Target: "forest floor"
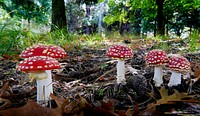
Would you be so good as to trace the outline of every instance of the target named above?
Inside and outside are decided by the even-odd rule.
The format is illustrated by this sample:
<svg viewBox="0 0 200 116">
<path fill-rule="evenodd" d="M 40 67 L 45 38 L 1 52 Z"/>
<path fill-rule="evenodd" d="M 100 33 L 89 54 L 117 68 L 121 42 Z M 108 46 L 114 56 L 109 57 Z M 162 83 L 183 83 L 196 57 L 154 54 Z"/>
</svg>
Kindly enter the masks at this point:
<svg viewBox="0 0 200 116">
<path fill-rule="evenodd" d="M 170 47 L 164 51 L 169 54 L 172 53 L 180 53 L 191 62 L 191 71 L 188 75 L 183 75 L 183 80 L 181 85 L 171 88 L 167 87 L 171 73 L 171 71 L 164 67 L 164 82 L 163 86 L 159 88 L 155 87 L 152 80 L 154 73 L 154 68 L 145 64 L 145 56 L 147 52 L 155 48 L 160 44 L 153 41 L 145 41 L 141 39 L 133 41 L 126 40 L 122 43 L 131 46 L 134 52 L 133 58 L 125 60 L 126 72 L 125 76 L 127 81 L 125 85 L 116 85 L 116 66 L 117 60 L 107 57 L 106 52 L 108 46 L 97 49 L 86 48 L 79 50 L 74 49 L 71 51 L 67 50 L 67 58 L 58 60 L 61 64 L 61 68 L 57 70 L 52 70 L 53 78 L 53 84 L 54 94 L 51 95 L 52 101 L 47 107 L 43 107 L 35 102 L 36 100 L 36 86 L 34 81 L 30 82 L 27 74 L 20 72 L 15 69 L 18 62 L 23 59 L 17 58 L 11 59 L 1 57 L 0 62 L 0 114 L 4 116 L 19 116 L 23 115 L 45 116 L 63 115 L 72 116 L 88 116 L 101 115 L 108 116 L 155 115 L 195 115 L 200 114 L 200 80 L 199 82 L 200 74 L 200 52 L 190 53 L 192 52 L 180 52 L 184 46 L 187 50 L 187 44 L 176 40 L 174 41 L 165 41 Z"/>
</svg>

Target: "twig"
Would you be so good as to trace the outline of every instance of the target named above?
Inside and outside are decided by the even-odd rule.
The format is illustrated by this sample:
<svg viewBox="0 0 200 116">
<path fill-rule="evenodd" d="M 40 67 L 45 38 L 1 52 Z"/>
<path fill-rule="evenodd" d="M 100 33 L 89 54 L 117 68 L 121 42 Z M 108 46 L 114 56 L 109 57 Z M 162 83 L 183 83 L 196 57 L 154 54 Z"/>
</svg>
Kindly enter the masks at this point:
<svg viewBox="0 0 200 116">
<path fill-rule="evenodd" d="M 116 70 L 116 67 L 112 68 L 111 70 L 107 71 L 102 75 L 97 78 L 93 83 L 95 83 L 102 77 L 103 77 L 108 74 Z"/>
</svg>

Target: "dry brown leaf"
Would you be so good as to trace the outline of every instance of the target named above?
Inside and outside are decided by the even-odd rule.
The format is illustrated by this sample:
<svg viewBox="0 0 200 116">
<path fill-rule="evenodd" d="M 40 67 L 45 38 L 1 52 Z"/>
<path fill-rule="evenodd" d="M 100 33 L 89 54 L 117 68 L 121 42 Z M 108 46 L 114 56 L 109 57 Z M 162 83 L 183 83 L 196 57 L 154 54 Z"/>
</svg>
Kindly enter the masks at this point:
<svg viewBox="0 0 200 116">
<path fill-rule="evenodd" d="M 2 89 L 1 87 L 0 97 L 2 97 L 6 94 L 5 93 L 7 90 L 9 86 L 9 81 L 8 81 L 4 84 L 3 85 Z"/>
<path fill-rule="evenodd" d="M 129 107 L 126 112 L 126 115 L 128 116 L 132 116 L 131 114 L 131 110 L 130 107 Z M 139 112 L 139 109 L 137 109 L 138 110 Z M 137 107 L 138 108 L 138 104 Z"/>
<path fill-rule="evenodd" d="M 66 102 L 68 103 L 66 104 L 69 104 L 69 100 L 67 99 L 63 99 L 65 98 L 58 97 L 51 93 L 50 96 L 53 100 L 55 100 L 56 103 L 59 108 L 61 108 L 63 103 Z"/>
<path fill-rule="evenodd" d="M 162 98 L 156 101 L 158 102 L 155 104 L 160 104 L 167 103 L 169 101 L 175 101 L 180 100 L 187 97 L 193 97 L 195 96 L 189 95 L 188 94 L 183 92 L 181 93 L 180 93 L 176 90 L 173 91 L 175 92 L 171 95 L 168 95 L 168 90 L 163 87 L 159 90 Z"/>
<path fill-rule="evenodd" d="M 200 79 L 200 63 L 192 62 L 190 62 L 191 70 L 191 75 L 192 75 L 196 78 L 192 78 L 193 84 Z"/>
<path fill-rule="evenodd" d="M 58 97 L 54 95 L 51 93 L 50 96 L 53 100 L 55 100 L 56 103 L 58 107 L 56 110 L 61 114 L 63 113 L 63 105 L 65 105 L 69 104 L 69 99 L 64 99 L 60 97 Z"/>
<path fill-rule="evenodd" d="M 55 96 L 52 94 L 51 93 L 51 98 L 57 103 L 59 112 L 62 114 L 64 114 L 72 116 L 82 116 L 84 115 L 84 111 L 85 109 L 89 109 L 93 107 L 87 102 L 85 98 L 84 98 L 79 95 L 76 98 L 76 99 L 70 102 L 70 100 L 68 99 L 58 98 L 60 97 Z"/>
<path fill-rule="evenodd" d="M 110 112 L 114 112 L 114 104 L 113 100 L 103 101 L 102 99 L 100 102 L 101 104 L 101 108 L 105 109 Z"/>
<path fill-rule="evenodd" d="M 130 107 L 126 110 L 128 111 L 119 110 L 118 113 L 119 116 L 132 116 Z M 137 116 L 135 114 L 132 115 Z"/>
<path fill-rule="evenodd" d="M 118 116 L 118 114 L 114 112 L 114 101 L 112 99 L 108 99 L 105 101 L 101 100 L 99 101 L 100 105 L 100 106 L 95 107 L 95 112 L 97 112 L 99 114 L 106 116 Z M 124 112 L 123 114 L 125 114 Z"/>
<path fill-rule="evenodd" d="M 117 112 L 119 116 L 127 116 L 126 113 L 122 110 L 120 110 Z"/>
<path fill-rule="evenodd" d="M 12 91 L 10 87 L 10 83 L 12 83 L 12 80 L 6 80 L 6 81 L 2 83 L 4 83 L 1 89 L 0 90 L 0 98 L 2 98 L 9 99 L 18 95 L 19 95 L 21 94 L 16 94 L 12 93 Z"/>
<path fill-rule="evenodd" d="M 194 70 L 194 75 L 196 78 L 200 78 L 200 63 L 196 63 L 193 68 Z"/>
<path fill-rule="evenodd" d="M 11 59 L 11 56 L 7 54 L 3 54 L 2 57 L 5 59 Z"/>
<path fill-rule="evenodd" d="M 62 107 L 63 108 L 63 112 L 66 114 L 74 114 L 72 115 L 77 114 L 83 113 L 85 109 L 88 109 L 92 107 L 86 100 L 86 99 L 79 95 L 78 95 L 76 99 L 68 104 L 65 105 L 64 103 Z"/>
<path fill-rule="evenodd" d="M 139 116 L 161 116 L 164 114 L 161 112 L 156 111 L 156 107 L 155 106 L 157 105 L 153 104 L 148 105 L 148 108 L 144 111 L 139 114 Z"/>
<path fill-rule="evenodd" d="M 133 112 L 133 115 L 137 116 L 140 113 L 139 107 L 138 107 L 138 103 L 137 103 L 134 105 L 134 112 Z M 130 107 L 129 110 L 127 110 L 127 112 L 128 114 L 131 114 L 131 110 L 130 110 Z M 128 116 L 131 116 L 131 115 L 128 115 Z M 129 112 L 128 112 L 129 111 Z"/>
<path fill-rule="evenodd" d="M 139 49 L 139 45 L 138 44 L 134 44 L 131 46 L 135 49 Z"/>
<path fill-rule="evenodd" d="M 0 102 L 1 106 L 0 104 L 0 110 L 8 108 L 11 104 L 11 101 L 7 99 L 1 98 L 0 97 Z"/>
<path fill-rule="evenodd" d="M 186 93 L 180 93 L 176 90 L 173 91 L 175 92 L 171 95 L 168 95 L 168 90 L 163 87 L 161 87 L 161 89 L 159 91 L 161 95 L 162 98 L 156 101 L 156 103 L 152 103 L 148 105 L 148 107 L 145 111 L 140 114 L 143 115 L 160 115 L 163 113 L 156 111 L 156 106 L 162 104 L 166 104 L 172 101 L 182 101 L 181 99 L 185 98 L 194 97 L 194 95 L 189 95 Z M 150 93 L 150 96 L 152 96 L 152 93 Z"/>
<path fill-rule="evenodd" d="M 18 108 L 13 108 L 5 110 L 0 111 L 0 114 L 3 116 L 58 116 L 52 109 L 40 106 L 40 105 L 35 102 L 31 100 L 29 100 L 26 105 Z"/>
<path fill-rule="evenodd" d="M 119 115 L 113 112 L 111 112 L 107 110 L 100 107 L 96 107 L 95 109 L 95 113 L 103 116 L 119 116 Z"/>
</svg>

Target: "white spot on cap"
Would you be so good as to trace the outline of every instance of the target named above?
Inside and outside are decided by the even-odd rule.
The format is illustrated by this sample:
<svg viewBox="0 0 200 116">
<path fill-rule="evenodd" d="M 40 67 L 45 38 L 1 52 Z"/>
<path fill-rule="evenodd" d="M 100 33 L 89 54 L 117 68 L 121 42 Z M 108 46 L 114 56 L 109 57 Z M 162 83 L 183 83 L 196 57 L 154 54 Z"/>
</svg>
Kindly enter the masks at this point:
<svg viewBox="0 0 200 116">
<path fill-rule="evenodd" d="M 33 64 L 33 62 L 29 62 L 28 64 L 31 65 L 29 64 Z"/>
<path fill-rule="evenodd" d="M 46 49 L 41 53 L 46 54 L 48 50 Z"/>
<path fill-rule="evenodd" d="M 37 66 L 38 69 L 43 67 L 41 66 Z"/>
</svg>

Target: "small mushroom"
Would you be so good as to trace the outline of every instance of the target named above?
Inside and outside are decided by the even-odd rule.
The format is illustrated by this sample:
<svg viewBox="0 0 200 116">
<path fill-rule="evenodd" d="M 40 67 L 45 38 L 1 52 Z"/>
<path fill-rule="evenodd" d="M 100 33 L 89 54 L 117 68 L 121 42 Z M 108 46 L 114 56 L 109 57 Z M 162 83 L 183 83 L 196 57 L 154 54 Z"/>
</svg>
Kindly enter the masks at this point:
<svg viewBox="0 0 200 116">
<path fill-rule="evenodd" d="M 22 61 L 19 62 L 16 69 L 20 71 L 27 72 L 25 73 L 30 73 L 35 76 L 37 83 L 37 101 L 40 105 L 43 102 L 47 103 L 50 98 L 50 93 L 53 93 L 52 80 L 51 70 L 60 68 L 60 64 L 59 63 L 56 59 L 50 57 L 38 56 L 34 56 L 36 57 L 32 57 L 26 58 Z"/>
<path fill-rule="evenodd" d="M 170 55 L 169 60 L 169 61 L 168 65 L 170 70 L 172 71 L 172 76 L 171 74 L 170 80 L 168 84 L 168 86 L 173 87 L 171 86 L 176 86 L 180 84 L 181 84 L 181 78 L 182 80 L 181 76 L 182 74 L 190 71 L 190 62 L 184 57 L 180 55 L 174 54 L 172 55 Z"/>
<path fill-rule="evenodd" d="M 34 45 L 28 48 L 27 48 L 23 51 L 22 52 L 20 55 L 22 58 L 26 58 L 36 56 L 48 56 L 54 58 L 65 58 L 66 56 L 66 52 L 62 48 L 58 46 L 52 45 L 38 44 L 39 45 Z"/>
<path fill-rule="evenodd" d="M 154 75 L 153 79 L 155 83 L 155 86 L 160 87 L 163 82 L 163 73 L 162 66 L 165 65 L 165 64 L 168 60 L 168 58 L 165 52 L 162 50 L 154 49 L 156 50 L 152 50 L 147 53 L 146 58 L 146 62 L 148 65 L 156 67 L 154 69 Z"/>
<path fill-rule="evenodd" d="M 128 58 L 131 58 L 133 55 L 132 49 L 127 46 L 123 45 L 112 45 L 107 51 L 106 55 L 113 58 L 117 58 L 118 59 L 117 68 L 117 81 L 118 85 L 120 83 L 126 84 L 125 73 L 125 67 L 124 60 Z"/>
</svg>

